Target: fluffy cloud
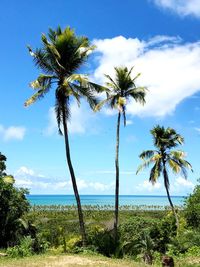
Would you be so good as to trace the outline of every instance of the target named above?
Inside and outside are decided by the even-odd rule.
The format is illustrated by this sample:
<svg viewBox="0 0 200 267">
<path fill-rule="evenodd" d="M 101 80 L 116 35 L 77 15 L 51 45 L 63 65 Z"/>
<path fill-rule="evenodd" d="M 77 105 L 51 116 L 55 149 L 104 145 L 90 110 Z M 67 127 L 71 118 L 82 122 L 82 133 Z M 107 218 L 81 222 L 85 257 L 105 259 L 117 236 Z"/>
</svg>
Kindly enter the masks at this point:
<svg viewBox="0 0 200 267">
<path fill-rule="evenodd" d="M 131 101 L 127 106 L 127 113 L 131 115 L 148 116 L 152 116 L 159 117 L 164 116 L 173 112 L 178 104 L 187 97 L 191 96 L 200 90 L 200 81 L 199 77 L 200 61 L 200 42 L 190 43 L 182 43 L 180 37 L 157 36 L 147 41 L 129 38 L 128 39 L 122 36 L 119 36 L 111 39 L 95 40 L 94 43 L 97 47 L 96 63 L 97 67 L 95 70 L 93 78 L 96 82 L 103 83 L 105 82 L 104 74 L 110 74 L 112 77 L 114 73 L 113 68 L 115 66 L 124 65 L 128 67 L 136 66 L 133 72 L 136 76 L 137 72 L 143 74 L 138 78 L 137 85 L 142 86 L 147 86 L 149 90 L 146 97 L 146 103 L 144 107 Z M 112 115 L 113 111 L 107 111 L 107 115 Z"/>
<path fill-rule="evenodd" d="M 182 177 L 178 177 L 177 179 L 176 177 L 175 186 L 176 187 L 181 187 L 192 188 L 193 189 L 195 185 L 189 180 L 187 180 Z"/>
<path fill-rule="evenodd" d="M 200 132 L 200 128 L 195 128 L 195 129 L 199 134 Z"/>
<path fill-rule="evenodd" d="M 162 183 L 158 182 L 153 185 L 147 180 L 145 180 L 136 187 L 137 191 L 142 192 L 146 192 L 144 193 L 149 192 L 160 192 L 161 184 Z"/>
<path fill-rule="evenodd" d="M 79 108 L 77 104 L 78 103 L 72 102 L 71 107 L 71 116 L 68 127 L 69 128 L 69 132 L 73 134 L 84 134 L 89 128 L 91 132 L 92 131 L 95 131 L 95 127 L 92 127 L 93 123 L 96 118 L 95 119 L 95 114 L 90 110 L 89 109 L 87 104 L 83 102 Z M 58 132 L 57 122 L 55 112 L 53 107 L 52 106 L 49 110 L 48 119 L 48 125 L 44 131 L 45 136 L 46 135 L 51 135 Z"/>
<path fill-rule="evenodd" d="M 25 135 L 26 130 L 25 127 L 9 126 L 11 127 L 6 128 L 2 125 L 0 125 L 0 135 L 3 139 L 4 141 L 17 140 L 23 140 L 23 139 Z"/>
<path fill-rule="evenodd" d="M 194 189 L 195 185 L 193 182 L 187 179 L 187 180 L 180 176 L 171 181 L 170 190 L 171 195 L 184 195 L 190 192 Z M 153 185 L 147 180 L 145 179 L 144 181 L 136 186 L 137 192 L 140 192 L 140 194 L 152 193 L 160 195 L 165 195 L 166 193 L 166 191 L 162 182 L 162 179 Z"/>
<path fill-rule="evenodd" d="M 186 16 L 191 15 L 195 17 L 200 18 L 200 1 L 198 0 L 153 0 L 156 5 L 163 8 L 168 9 L 179 14 L 181 16 Z"/>
<path fill-rule="evenodd" d="M 14 173 L 16 186 L 21 187 L 27 188 L 29 189 L 31 193 L 44 193 L 42 192 L 49 193 L 66 193 L 70 194 L 73 193 L 72 182 L 71 184 L 71 179 L 55 178 L 49 178 L 43 175 L 37 173 L 28 167 L 22 166 Z M 114 186 L 112 182 L 107 184 L 96 181 L 95 182 L 82 179 L 78 178 L 77 180 L 77 184 L 78 188 L 81 193 L 98 192 L 109 192 L 109 190 L 113 190 Z"/>
</svg>

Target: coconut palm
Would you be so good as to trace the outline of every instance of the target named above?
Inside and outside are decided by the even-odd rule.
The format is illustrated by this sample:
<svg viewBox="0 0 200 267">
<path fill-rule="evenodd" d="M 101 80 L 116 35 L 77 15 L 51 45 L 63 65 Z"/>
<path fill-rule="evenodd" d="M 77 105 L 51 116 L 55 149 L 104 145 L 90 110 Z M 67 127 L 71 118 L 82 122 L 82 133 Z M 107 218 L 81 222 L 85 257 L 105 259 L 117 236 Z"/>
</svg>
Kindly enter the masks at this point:
<svg viewBox="0 0 200 267">
<path fill-rule="evenodd" d="M 116 175 L 115 198 L 115 211 L 114 228 L 114 232 L 115 240 L 117 240 L 118 214 L 119 204 L 119 150 L 120 124 L 121 116 L 123 116 L 124 127 L 126 124 L 126 106 L 128 99 L 133 98 L 137 102 L 144 104 L 145 100 L 146 88 L 144 87 L 136 87 L 135 82 L 138 77 L 141 74 L 137 74 L 133 79 L 132 74 L 133 67 L 129 71 L 127 67 L 115 67 L 115 79 L 108 75 L 105 75 L 108 81 L 106 83 L 106 88 L 108 88 L 107 93 L 107 98 L 99 103 L 96 108 L 97 110 L 107 103 L 110 108 L 117 108 L 118 110 L 117 126 L 116 139 L 116 150 L 115 161 Z"/>
<path fill-rule="evenodd" d="M 55 109 L 59 133 L 64 135 L 66 155 L 68 165 L 71 177 L 74 192 L 77 204 L 78 214 L 83 246 L 86 246 L 86 236 L 82 209 L 74 171 L 71 160 L 68 133 L 68 121 L 70 117 L 70 103 L 74 98 L 80 106 L 80 98 L 84 97 L 93 109 L 97 103 L 95 94 L 103 88 L 89 81 L 86 75 L 78 74 L 79 69 L 87 59 L 88 55 L 93 51 L 94 46 L 91 46 L 89 40 L 85 37 L 80 37 L 76 36 L 73 30 L 68 27 L 64 30 L 59 27 L 55 30 L 49 29 L 48 38 L 43 33 L 41 38 L 42 42 L 42 47 L 33 51 L 29 45 L 28 48 L 36 66 L 44 72 L 34 81 L 29 84 L 36 91 L 25 103 L 26 107 L 43 97 L 48 93 L 50 89 L 55 88 L 55 100 L 56 98 Z"/>
<path fill-rule="evenodd" d="M 171 199 L 169 191 L 170 187 L 170 183 L 168 173 L 168 168 L 172 170 L 176 174 L 181 172 L 184 178 L 187 179 L 187 169 L 192 170 L 191 164 L 184 159 L 186 155 L 183 151 L 177 150 L 171 150 L 174 148 L 184 143 L 184 138 L 173 129 L 169 127 L 165 128 L 158 125 L 150 131 L 153 137 L 154 145 L 156 148 L 156 150 L 147 150 L 142 152 L 139 157 L 145 162 L 138 167 L 137 173 L 147 167 L 151 164 L 154 166 L 151 168 L 149 180 L 152 184 L 155 184 L 160 176 L 163 175 L 165 189 L 166 189 L 168 200 L 170 204 L 173 213 L 175 217 L 177 229 L 178 229 L 179 223 L 177 214 Z"/>
</svg>

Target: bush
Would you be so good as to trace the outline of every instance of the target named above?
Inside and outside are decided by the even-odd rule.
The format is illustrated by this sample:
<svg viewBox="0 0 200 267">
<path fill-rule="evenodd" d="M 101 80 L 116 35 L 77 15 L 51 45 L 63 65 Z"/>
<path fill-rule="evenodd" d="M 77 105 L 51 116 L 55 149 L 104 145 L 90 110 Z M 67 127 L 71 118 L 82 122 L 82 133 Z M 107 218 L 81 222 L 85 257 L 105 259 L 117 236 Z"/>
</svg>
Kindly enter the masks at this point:
<svg viewBox="0 0 200 267">
<path fill-rule="evenodd" d="M 172 246 L 174 247 L 175 255 L 177 255 L 180 253 L 186 253 L 191 247 L 196 246 L 200 248 L 200 234 L 198 231 L 192 230 L 185 230 L 185 231 L 181 233 L 182 234 L 173 239 Z"/>
<path fill-rule="evenodd" d="M 38 254 L 41 253 L 45 253 L 49 247 L 49 243 L 45 240 L 41 234 L 37 234 L 35 238 L 33 238 L 33 241 L 32 246 L 33 252 Z"/>
<path fill-rule="evenodd" d="M 70 252 L 78 252 L 77 248 L 80 248 L 82 244 L 82 240 L 80 236 L 74 236 L 70 238 L 69 238 L 67 242 L 66 243 L 66 250 Z"/>
<path fill-rule="evenodd" d="M 22 237 L 25 232 L 24 226 L 21 219 L 24 214 L 28 212 L 30 205 L 25 196 L 28 192 L 24 189 L 19 189 L 14 187 L 14 180 L 12 176 L 7 176 L 3 175 L 5 176 L 0 176 L 0 230 L 1 228 L 0 235 L 0 247 L 5 248 L 9 246 L 12 246 L 19 243 L 20 238 Z"/>
<path fill-rule="evenodd" d="M 96 226 L 91 227 L 88 232 L 88 240 L 89 246 L 91 246 L 93 251 L 95 252 L 95 251 L 109 257 L 115 253 L 115 246 L 114 239 L 112 231 L 108 230 L 105 229 L 100 226 L 94 225 Z"/>
<path fill-rule="evenodd" d="M 46 251 L 48 247 L 48 243 L 43 240 L 38 236 L 35 239 L 31 238 L 31 236 L 28 236 L 21 239 L 20 244 L 13 247 L 8 248 L 7 251 L 8 256 L 13 257 L 24 257 L 33 255 L 35 253 L 42 253 Z"/>
<path fill-rule="evenodd" d="M 186 254 L 186 256 L 200 257 L 200 246 L 193 246 L 189 248 Z"/>
<path fill-rule="evenodd" d="M 200 185 L 198 184 L 194 189 L 193 193 L 188 197 L 187 198 L 185 202 L 185 208 L 184 212 L 186 220 L 187 220 L 188 226 L 195 227 L 195 228 L 199 228 L 200 226 Z M 200 182 L 200 179 L 197 181 Z"/>
<path fill-rule="evenodd" d="M 8 248 L 7 251 L 8 256 L 13 257 L 22 257 L 29 256 L 33 254 L 33 241 L 29 235 L 28 237 L 24 237 L 21 241 L 19 245 L 12 247 Z"/>
</svg>

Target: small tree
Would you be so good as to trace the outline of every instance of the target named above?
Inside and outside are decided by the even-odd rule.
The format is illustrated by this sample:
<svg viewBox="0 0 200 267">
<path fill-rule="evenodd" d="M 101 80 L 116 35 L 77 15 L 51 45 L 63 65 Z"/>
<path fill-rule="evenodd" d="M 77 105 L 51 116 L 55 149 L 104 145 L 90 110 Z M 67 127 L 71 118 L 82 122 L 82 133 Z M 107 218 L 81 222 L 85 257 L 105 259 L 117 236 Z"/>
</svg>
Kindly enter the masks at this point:
<svg viewBox="0 0 200 267">
<path fill-rule="evenodd" d="M 158 125 L 151 130 L 151 133 L 153 137 L 154 145 L 158 150 L 148 150 L 144 151 L 140 154 L 140 158 L 145 162 L 138 167 L 137 173 L 147 167 L 151 164 L 153 164 L 150 174 L 149 180 L 152 184 L 156 183 L 159 177 L 163 175 L 165 189 L 166 189 L 168 199 L 172 210 L 176 220 L 176 225 L 178 229 L 179 223 L 177 215 L 169 193 L 170 184 L 167 167 L 168 167 L 176 174 L 181 172 L 184 178 L 187 178 L 187 168 L 191 170 L 193 169 L 190 163 L 184 159 L 185 157 L 185 152 L 178 150 L 171 150 L 179 145 L 183 144 L 184 138 L 173 129 L 169 127 L 165 128 Z"/>
<path fill-rule="evenodd" d="M 185 211 L 185 216 L 188 225 L 193 227 L 198 228 L 200 227 L 200 184 L 197 184 L 194 189 L 192 193 L 186 198 L 185 203 L 185 208 L 184 213 Z M 200 179 L 197 181 L 200 182 Z"/>
<path fill-rule="evenodd" d="M 6 157 L 0 153 L 0 169 L 1 173 L 0 178 L 0 232 L 0 247 L 7 247 L 16 244 L 19 240 L 23 233 L 23 227 L 21 218 L 29 209 L 30 205 L 25 196 L 28 192 L 24 189 L 19 189 L 14 187 L 14 178 L 10 175 L 6 175 L 5 171 L 6 167 L 5 163 Z"/>
</svg>

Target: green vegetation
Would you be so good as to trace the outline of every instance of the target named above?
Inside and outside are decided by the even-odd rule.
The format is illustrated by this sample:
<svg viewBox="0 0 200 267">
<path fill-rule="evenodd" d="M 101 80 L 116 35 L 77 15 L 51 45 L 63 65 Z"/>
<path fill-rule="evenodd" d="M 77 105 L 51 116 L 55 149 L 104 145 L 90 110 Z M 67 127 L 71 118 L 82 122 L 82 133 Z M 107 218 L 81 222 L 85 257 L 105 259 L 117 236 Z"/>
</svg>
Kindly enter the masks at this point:
<svg viewBox="0 0 200 267">
<path fill-rule="evenodd" d="M 70 27 L 63 30 L 59 27 L 55 30 L 50 29 L 47 37 L 42 35 L 42 47 L 34 51 L 28 47 L 30 53 L 36 65 L 43 73 L 29 85 L 36 91 L 25 103 L 25 107 L 30 105 L 44 96 L 51 89 L 55 89 L 55 110 L 59 134 L 64 135 L 67 164 L 69 168 L 77 206 L 35 206 L 31 207 L 26 198 L 27 190 L 15 188 L 14 176 L 6 174 L 6 157 L 0 153 L 0 245 L 1 251 L 0 256 L 7 256 L 7 259 L 0 257 L 0 266 L 89 266 L 144 266 L 144 263 L 160 267 L 161 262 L 168 261 L 172 263 L 164 266 L 173 266 L 173 261 L 179 266 L 200 266 L 200 185 L 196 186 L 193 193 L 186 199 L 184 207 L 178 208 L 173 205 L 169 192 L 170 184 L 167 167 L 176 174 L 180 172 L 186 179 L 187 175 L 187 168 L 192 170 L 190 163 L 185 160 L 185 152 L 171 149 L 183 144 L 184 138 L 170 127 L 165 128 L 158 125 L 151 130 L 156 150 L 146 150 L 139 156 L 145 162 L 139 167 L 138 172 L 153 163 L 149 180 L 154 184 L 162 174 L 171 209 L 154 206 L 145 206 L 139 207 L 129 206 L 119 207 L 119 148 L 121 115 L 126 127 L 126 102 L 130 97 L 141 104 L 145 104 L 146 88 L 136 87 L 135 82 L 139 74 L 132 78 L 132 67 L 129 71 L 126 67 L 115 67 L 115 80 L 106 74 L 108 81 L 105 86 L 98 85 L 89 81 L 87 76 L 79 73 L 80 69 L 87 59 L 89 54 L 94 48 L 86 37 L 78 37 Z M 116 170 L 115 207 L 109 206 L 82 206 L 80 200 L 76 179 L 71 159 L 68 131 L 68 124 L 70 116 L 70 107 L 71 101 L 77 101 L 78 105 L 83 96 L 93 110 L 98 110 L 105 104 L 118 109 L 115 164 Z M 106 93 L 107 98 L 98 103 L 97 96 L 101 92 Z M 80 254 L 75 256 L 67 256 L 67 253 Z M 46 253 L 46 255 L 37 256 L 37 254 Z"/>
<path fill-rule="evenodd" d="M 0 230 L 1 228 L 0 235 L 0 247 L 6 247 L 17 244 L 22 237 L 26 230 L 24 226 L 24 222 L 22 218 L 23 215 L 28 212 L 30 205 L 25 196 L 28 190 L 22 189 L 18 189 L 14 187 L 14 179 L 11 175 L 7 175 L 5 171 L 6 169 L 6 157 L 0 153 Z"/>
<path fill-rule="evenodd" d="M 30 259 L 32 266 L 42 266 L 42 262 L 51 261 L 51 257 L 48 254 L 55 253 L 60 256 L 59 261 L 64 259 L 63 253 L 69 253 L 78 254 L 81 256 L 74 256 L 75 264 L 78 257 L 82 258 L 89 254 L 96 266 L 95 259 L 102 255 L 111 258 L 122 259 L 126 258 L 129 261 L 108 260 L 110 259 L 102 259 L 114 266 L 119 262 L 125 266 L 139 266 L 141 261 L 158 266 L 161 261 L 162 255 L 172 256 L 177 264 L 176 266 L 191 266 L 190 262 L 198 262 L 200 259 L 200 242 L 199 225 L 192 226 L 193 220 L 187 212 L 190 199 L 194 199 L 199 203 L 197 198 L 193 198 L 199 191 L 199 186 L 197 186 L 192 194 L 186 201 L 185 206 L 180 209 L 178 213 L 179 219 L 179 229 L 177 234 L 176 227 L 176 222 L 172 212 L 168 209 L 158 210 L 154 210 L 154 206 L 144 210 L 144 207 L 137 209 L 126 206 L 121 208 L 119 213 L 118 241 L 116 245 L 113 227 L 114 209 L 109 208 L 105 209 L 100 206 L 93 207 L 91 206 L 83 207 L 87 237 L 88 247 L 82 247 L 82 240 L 79 234 L 79 222 L 76 218 L 77 210 L 76 206 L 32 206 L 28 212 L 24 213 L 21 219 L 29 225 L 24 232 L 25 238 L 18 234 L 18 241 L 15 245 L 10 243 L 6 251 L 7 259 L 0 259 L 0 267 L 2 262 L 3 266 L 12 266 L 8 264 L 12 264 L 27 264 L 27 260 L 11 260 L 10 258 L 32 257 L 34 254 L 47 252 L 47 255 Z M 96 262 L 100 267 L 103 263 Z M 67 263 L 67 256 L 63 262 Z M 194 212 L 199 216 L 198 210 Z M 32 259 L 38 259 L 35 263 Z M 193 205 L 196 205 L 194 200 Z M 188 265 L 186 263 L 188 258 Z"/>
<path fill-rule="evenodd" d="M 195 188 L 193 193 L 186 199 L 185 204 L 185 217 L 186 215 L 188 225 L 195 228 L 196 229 L 200 228 L 200 185 L 198 184 Z M 200 182 L 200 178 L 198 181 Z"/>
</svg>

